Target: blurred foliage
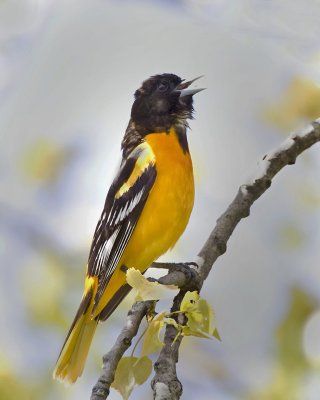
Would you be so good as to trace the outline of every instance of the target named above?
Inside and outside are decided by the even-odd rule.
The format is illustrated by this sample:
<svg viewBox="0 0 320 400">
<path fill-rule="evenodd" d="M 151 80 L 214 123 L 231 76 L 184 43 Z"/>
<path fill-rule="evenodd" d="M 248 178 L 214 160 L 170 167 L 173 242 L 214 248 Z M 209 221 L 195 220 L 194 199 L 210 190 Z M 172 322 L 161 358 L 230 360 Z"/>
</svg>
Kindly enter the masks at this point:
<svg viewBox="0 0 320 400">
<path fill-rule="evenodd" d="M 281 226 L 279 236 L 280 234 L 279 240 L 279 244 L 284 248 L 290 250 L 298 249 L 300 247 L 305 244 L 306 240 L 305 234 L 304 234 L 299 226 L 293 222 L 285 223 Z"/>
<path fill-rule="evenodd" d="M 310 362 L 315 368 L 315 373 L 319 378 L 320 370 L 320 343 L 319 339 L 320 335 L 320 307 L 318 310 L 312 314 L 306 324 L 304 332 L 304 349 L 307 357 Z M 320 389 L 320 379 L 318 379 L 319 385 Z"/>
<path fill-rule="evenodd" d="M 30 382 L 25 382 L 17 377 L 13 375 L 1 375 L 0 384 L 0 396 L 1 400 L 14 400 L 20 398 L 26 400 L 33 400 L 42 398 L 36 393 L 40 390 L 34 386 L 30 385 Z"/>
<path fill-rule="evenodd" d="M 314 209 L 320 207 L 320 193 L 319 186 L 312 185 L 307 183 L 302 184 L 304 185 L 300 185 L 297 189 L 294 194 L 295 196 L 303 206 L 313 210 Z"/>
<path fill-rule="evenodd" d="M 24 174 L 30 179 L 38 182 L 51 184 L 56 182 L 71 159 L 73 154 L 72 150 L 66 147 L 62 147 L 45 137 L 40 137 L 28 147 L 22 157 L 21 164 Z"/>
<path fill-rule="evenodd" d="M 320 117 L 320 88 L 318 84 L 308 79 L 299 77 L 292 80 L 286 92 L 278 103 L 268 107 L 265 113 L 267 119 L 285 131 L 286 133 L 298 126 L 301 122 L 313 120 Z"/>
<path fill-rule="evenodd" d="M 21 282 L 25 303 L 31 319 L 34 324 L 44 324 L 65 325 L 66 323 L 63 313 L 62 304 L 56 300 L 63 298 L 66 291 L 67 293 L 67 283 L 65 273 L 66 266 L 61 263 L 58 257 L 54 253 L 47 251 L 43 255 L 38 263 L 31 265 L 27 265 L 22 272 Z"/>
<path fill-rule="evenodd" d="M 303 333 L 306 322 L 317 307 L 317 301 L 301 288 L 293 288 L 291 292 L 291 297 L 288 311 L 284 318 L 277 328 L 275 334 L 276 341 L 275 362 L 273 380 L 266 387 L 248 394 L 245 398 L 249 400 L 282 400 L 291 399 L 289 400 L 301 399 L 300 394 L 304 388 L 306 374 L 312 371 L 312 366 L 306 356 L 303 347 Z"/>
<path fill-rule="evenodd" d="M 38 400 L 46 398 L 46 394 L 48 393 L 48 388 L 44 382 L 31 382 L 24 377 L 18 376 L 17 375 L 13 365 L 11 365 L 10 361 L 0 354 L 0 400 L 13 400 L 22 398 L 26 400 Z"/>
</svg>

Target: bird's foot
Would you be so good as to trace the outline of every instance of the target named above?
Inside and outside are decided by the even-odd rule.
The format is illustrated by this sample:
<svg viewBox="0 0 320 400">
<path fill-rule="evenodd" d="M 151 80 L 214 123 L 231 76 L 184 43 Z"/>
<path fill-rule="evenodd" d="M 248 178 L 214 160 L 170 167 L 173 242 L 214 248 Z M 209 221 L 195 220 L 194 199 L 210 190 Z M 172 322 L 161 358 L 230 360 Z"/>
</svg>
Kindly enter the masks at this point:
<svg viewBox="0 0 320 400">
<path fill-rule="evenodd" d="M 157 280 L 160 284 L 171 285 L 177 285 L 180 289 L 189 290 L 198 290 L 200 281 L 199 276 L 197 271 L 198 267 L 197 263 L 193 262 L 188 262 L 184 263 L 156 263 L 152 264 L 152 267 L 168 269 L 168 274 L 162 277 Z"/>
</svg>

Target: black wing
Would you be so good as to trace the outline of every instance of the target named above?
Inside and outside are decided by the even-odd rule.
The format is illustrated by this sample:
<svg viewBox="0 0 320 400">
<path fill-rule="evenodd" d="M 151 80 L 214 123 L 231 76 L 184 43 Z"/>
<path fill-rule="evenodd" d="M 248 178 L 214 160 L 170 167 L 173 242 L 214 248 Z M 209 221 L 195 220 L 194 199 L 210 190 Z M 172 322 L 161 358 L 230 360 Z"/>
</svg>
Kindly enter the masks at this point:
<svg viewBox="0 0 320 400">
<path fill-rule="evenodd" d="M 88 276 L 98 276 L 98 287 L 95 299 L 95 307 L 97 305 L 104 292 L 112 274 L 116 268 L 121 257 L 132 234 L 156 178 L 155 157 L 149 145 L 143 142 L 136 148 L 122 164 L 120 171 L 110 187 L 102 214 L 96 228 L 89 256 L 88 265 Z"/>
</svg>

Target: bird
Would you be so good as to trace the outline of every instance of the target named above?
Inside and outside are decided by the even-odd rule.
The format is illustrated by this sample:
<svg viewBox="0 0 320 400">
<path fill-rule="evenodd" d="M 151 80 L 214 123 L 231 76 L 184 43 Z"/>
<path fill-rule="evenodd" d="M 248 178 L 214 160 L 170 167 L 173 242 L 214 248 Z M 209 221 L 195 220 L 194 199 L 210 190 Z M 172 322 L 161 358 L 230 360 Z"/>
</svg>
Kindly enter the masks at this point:
<svg viewBox="0 0 320 400">
<path fill-rule="evenodd" d="M 130 119 L 121 144 L 122 158 L 119 170 L 108 191 L 103 210 L 97 224 L 89 253 L 83 294 L 81 302 L 61 350 L 53 374 L 53 378 L 72 385 L 82 374 L 93 337 L 99 322 L 107 320 L 131 289 L 126 280 L 126 270 L 133 267 L 144 273 L 155 260 L 174 246 L 187 226 L 194 203 L 194 184 L 193 167 L 187 139 L 188 120 L 193 118 L 193 96 L 204 88 L 190 88 L 191 84 L 201 77 L 186 81 L 171 72 L 152 76 L 143 82 L 140 88 L 135 91 Z"/>
</svg>

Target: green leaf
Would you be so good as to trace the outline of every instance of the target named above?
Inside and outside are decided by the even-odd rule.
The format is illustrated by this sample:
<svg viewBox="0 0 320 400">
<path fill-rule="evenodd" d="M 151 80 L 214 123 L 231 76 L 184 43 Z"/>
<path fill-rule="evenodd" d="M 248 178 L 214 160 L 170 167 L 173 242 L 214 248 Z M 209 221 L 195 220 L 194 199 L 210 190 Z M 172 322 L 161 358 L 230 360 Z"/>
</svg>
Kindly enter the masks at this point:
<svg viewBox="0 0 320 400">
<path fill-rule="evenodd" d="M 177 320 L 173 320 L 175 319 L 169 317 L 165 317 L 164 320 L 165 323 L 169 325 L 173 325 L 177 330 L 180 330 L 182 326 L 175 321 Z"/>
<path fill-rule="evenodd" d="M 141 385 L 147 380 L 150 375 L 152 371 L 152 362 L 147 356 L 139 358 L 135 357 L 124 357 L 120 360 L 115 374 L 115 378 L 111 386 L 115 389 L 120 393 L 124 400 L 128 400 L 129 397 L 135 386 Z"/>
<path fill-rule="evenodd" d="M 212 336 L 201 331 L 202 330 L 196 329 L 192 329 L 187 325 L 182 327 L 182 335 L 185 336 L 193 336 L 208 339 L 212 339 Z"/>
<path fill-rule="evenodd" d="M 181 303 L 180 310 L 180 311 L 184 313 L 187 312 L 191 312 L 195 310 L 196 308 L 195 304 L 198 300 L 200 296 L 199 295 L 197 291 L 193 291 L 193 292 L 188 291 L 185 295 Z"/>
<path fill-rule="evenodd" d="M 149 323 L 145 335 L 142 350 L 141 356 L 146 356 L 150 354 L 154 353 L 158 351 L 162 348 L 164 344 L 160 338 L 160 334 L 161 330 L 164 326 L 164 322 L 165 312 L 161 312 Z"/>
<path fill-rule="evenodd" d="M 212 336 L 214 336 L 217 340 L 222 341 L 219 333 L 217 329 L 218 328 L 215 328 L 212 334 Z"/>
<path fill-rule="evenodd" d="M 180 310 L 182 312 L 186 315 L 187 319 L 186 325 L 182 327 L 182 334 L 186 336 L 189 335 L 205 338 L 210 338 L 219 336 L 216 330 L 214 320 L 214 313 L 212 308 L 208 302 L 204 299 L 200 297 L 198 293 L 196 291 L 192 292 L 187 292 L 184 297 L 181 303 Z"/>
<path fill-rule="evenodd" d="M 134 375 L 136 382 L 137 385 L 141 385 L 147 380 L 150 375 L 152 371 L 152 362 L 147 356 L 143 356 L 143 357 L 138 358 L 137 362 L 134 365 Z"/>
<path fill-rule="evenodd" d="M 171 285 L 163 285 L 156 282 L 150 282 L 142 275 L 140 271 L 133 268 L 129 268 L 127 272 L 127 283 L 137 291 L 137 295 L 136 300 L 138 301 L 157 300 L 161 299 L 170 298 L 176 294 L 171 290 L 178 290 L 177 286 Z"/>
<path fill-rule="evenodd" d="M 201 298 L 200 298 L 198 302 L 198 308 L 199 312 L 202 317 L 201 322 L 200 320 L 201 330 L 203 331 L 211 335 L 212 335 L 214 328 L 215 328 L 214 323 L 214 315 L 213 310 L 211 306 L 205 299 Z"/>
</svg>

